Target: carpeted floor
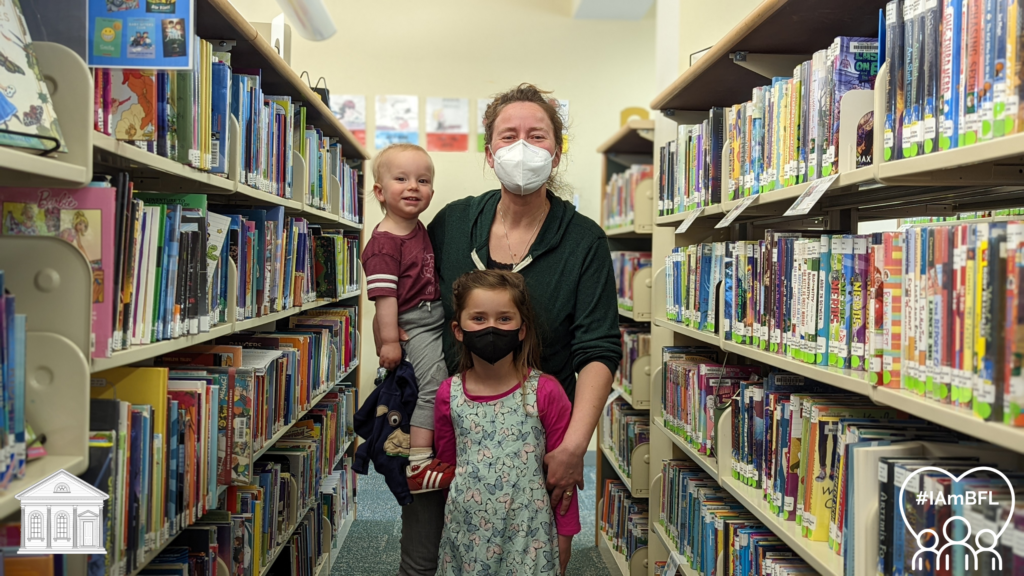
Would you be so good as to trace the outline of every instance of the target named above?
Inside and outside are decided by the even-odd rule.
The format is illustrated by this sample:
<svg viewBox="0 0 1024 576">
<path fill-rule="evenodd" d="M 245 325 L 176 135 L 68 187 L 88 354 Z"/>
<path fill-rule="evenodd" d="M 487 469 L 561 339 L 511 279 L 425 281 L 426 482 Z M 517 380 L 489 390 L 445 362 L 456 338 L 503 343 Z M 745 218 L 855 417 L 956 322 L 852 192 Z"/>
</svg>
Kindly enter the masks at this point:
<svg viewBox="0 0 1024 576">
<path fill-rule="evenodd" d="M 384 482 L 382 477 L 372 472 L 369 476 L 359 477 L 357 498 L 358 514 L 332 570 L 332 576 L 396 576 L 399 567 L 401 526 L 399 508 Z M 595 482 L 595 469 L 592 464 L 585 468 L 586 490 L 581 492 L 580 501 L 582 532 L 574 538 L 572 555 L 567 572 L 568 576 L 610 576 L 598 549 L 594 546 Z"/>
</svg>

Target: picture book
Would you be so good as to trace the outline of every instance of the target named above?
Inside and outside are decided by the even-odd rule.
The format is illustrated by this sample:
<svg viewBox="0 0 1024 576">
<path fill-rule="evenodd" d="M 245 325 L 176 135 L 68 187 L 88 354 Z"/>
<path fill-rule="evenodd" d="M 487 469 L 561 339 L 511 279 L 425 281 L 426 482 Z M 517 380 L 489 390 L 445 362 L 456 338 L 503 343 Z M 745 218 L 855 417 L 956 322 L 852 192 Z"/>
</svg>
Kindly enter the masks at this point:
<svg viewBox="0 0 1024 576">
<path fill-rule="evenodd" d="M 53 101 L 35 56 L 31 49 L 32 42 L 19 0 L 12 0 L 0 6 L 0 53 L 4 55 L 0 78 L 0 145 L 49 152 L 57 151 L 66 152 L 67 148 L 61 133 Z"/>
<path fill-rule="evenodd" d="M 81 189 L 19 188 L 0 188 L 0 204 L 2 208 L 2 227 L 0 233 L 7 235 L 33 235 L 59 237 L 70 243 L 82 253 L 92 272 L 92 355 L 96 358 L 107 358 L 112 352 L 112 341 L 114 310 L 114 218 L 115 188 L 90 187 Z"/>
</svg>

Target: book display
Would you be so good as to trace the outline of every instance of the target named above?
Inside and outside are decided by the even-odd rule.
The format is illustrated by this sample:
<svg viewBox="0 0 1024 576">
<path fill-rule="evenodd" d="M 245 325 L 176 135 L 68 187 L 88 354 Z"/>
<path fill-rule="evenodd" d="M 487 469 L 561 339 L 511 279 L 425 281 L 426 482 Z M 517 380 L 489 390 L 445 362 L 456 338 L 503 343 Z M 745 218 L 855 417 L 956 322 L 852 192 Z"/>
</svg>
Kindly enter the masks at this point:
<svg viewBox="0 0 1024 576">
<path fill-rule="evenodd" d="M 35 156 L 23 137 L 0 150 L 0 220 L 0 516 L 18 511 L 15 495 L 61 468 L 78 475 L 107 496 L 103 519 L 106 556 L 81 557 L 68 574 L 327 574 L 355 517 L 354 476 L 350 469 L 358 377 L 364 163 L 370 156 L 326 106 L 226 0 L 196 0 L 192 69 L 87 68 L 75 53 L 54 43 L 33 43 L 38 79 L 60 78 L 49 83 L 51 107 L 38 111 L 66 150 Z"/>
<path fill-rule="evenodd" d="M 619 563 L 622 574 L 816 574 L 858 576 L 873 574 L 962 573 L 971 551 L 955 550 L 940 558 L 933 552 L 967 536 L 967 521 L 943 534 L 948 519 L 961 515 L 978 527 L 984 514 L 1008 529 L 977 556 L 983 565 L 999 552 L 1005 574 L 1017 568 L 1014 544 L 1020 536 L 1020 479 L 1024 457 L 1018 369 L 1022 183 L 1016 159 L 1024 143 L 1016 119 L 1020 30 L 1016 5 L 978 2 L 860 2 L 836 7 L 803 0 L 771 0 L 760 5 L 651 102 L 667 118 L 656 120 L 655 167 L 659 187 L 654 214 L 649 375 L 631 378 L 631 396 L 649 398 L 649 498 L 645 502 L 646 566 Z M 925 467 L 938 466 L 956 475 L 984 465 L 1005 473 L 956 482 Z M 614 477 L 609 497 L 636 496 L 637 461 L 632 460 L 629 481 Z M 991 491 L 998 506 L 963 505 L 962 494 L 976 488 Z M 618 416 L 617 430 L 633 417 L 614 398 L 606 417 Z M 904 481 L 916 474 L 907 491 L 944 495 L 936 501 L 900 496 Z M 618 521 L 639 526 L 636 505 Z M 865 232 L 861 224 L 900 219 Z"/>
</svg>

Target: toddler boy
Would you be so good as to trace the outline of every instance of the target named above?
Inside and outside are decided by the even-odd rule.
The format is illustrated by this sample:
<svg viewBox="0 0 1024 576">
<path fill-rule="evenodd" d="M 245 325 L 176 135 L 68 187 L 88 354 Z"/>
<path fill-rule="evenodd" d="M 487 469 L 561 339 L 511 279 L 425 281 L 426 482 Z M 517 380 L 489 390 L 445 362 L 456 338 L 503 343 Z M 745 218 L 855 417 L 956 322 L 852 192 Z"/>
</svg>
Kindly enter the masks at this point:
<svg viewBox="0 0 1024 576">
<path fill-rule="evenodd" d="M 379 365 L 391 371 L 401 362 L 403 345 L 400 341 L 400 328 L 409 338 L 404 344 L 406 356 L 413 367 L 418 384 L 418 400 L 410 421 L 410 454 L 407 477 L 412 494 L 448 488 L 454 476 L 454 468 L 433 458 L 434 403 L 439 384 L 448 376 L 442 348 L 443 311 L 440 300 L 440 292 L 434 269 L 434 256 L 427 231 L 418 218 L 429 206 L 433 193 L 434 167 L 431 159 L 423 148 L 409 144 L 395 144 L 381 151 L 374 160 L 372 170 L 375 182 L 372 190 L 384 212 L 384 219 L 373 231 L 361 257 L 367 283 L 368 298 L 374 301 L 376 310 L 374 324 L 381 343 Z"/>
</svg>

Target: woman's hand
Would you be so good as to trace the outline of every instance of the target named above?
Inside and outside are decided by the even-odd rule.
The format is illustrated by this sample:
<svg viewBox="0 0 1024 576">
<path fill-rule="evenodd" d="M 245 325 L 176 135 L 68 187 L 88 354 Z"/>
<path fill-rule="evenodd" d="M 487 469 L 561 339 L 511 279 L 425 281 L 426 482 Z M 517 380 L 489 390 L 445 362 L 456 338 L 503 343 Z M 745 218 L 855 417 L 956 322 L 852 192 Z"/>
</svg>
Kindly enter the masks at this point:
<svg viewBox="0 0 1024 576">
<path fill-rule="evenodd" d="M 560 564 L 560 574 L 563 575 L 566 573 L 567 565 L 571 556 L 572 542 L 573 536 L 568 536 L 558 535 L 558 541 Z"/>
<path fill-rule="evenodd" d="M 544 457 L 544 462 L 547 473 L 547 488 L 551 494 L 552 505 L 556 507 L 558 515 L 565 515 L 568 511 L 571 503 L 573 491 L 584 488 L 583 475 L 583 463 L 586 447 L 581 451 L 567 443 L 564 443 Z"/>
</svg>

